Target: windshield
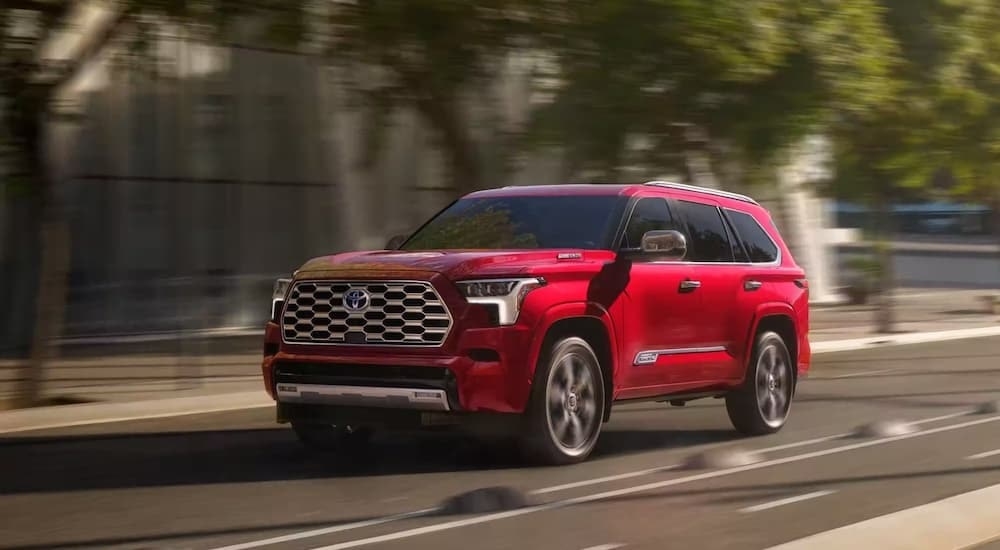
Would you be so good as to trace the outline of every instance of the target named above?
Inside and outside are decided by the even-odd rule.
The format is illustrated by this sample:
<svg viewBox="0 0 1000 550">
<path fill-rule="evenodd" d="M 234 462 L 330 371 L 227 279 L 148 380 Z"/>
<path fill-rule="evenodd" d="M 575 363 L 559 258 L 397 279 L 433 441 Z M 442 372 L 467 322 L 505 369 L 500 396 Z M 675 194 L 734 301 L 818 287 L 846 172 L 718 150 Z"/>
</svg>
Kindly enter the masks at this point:
<svg viewBox="0 0 1000 550">
<path fill-rule="evenodd" d="M 627 199 L 614 195 L 520 196 L 461 199 L 437 215 L 402 245 L 401 250 L 472 249 L 521 249 L 566 248 L 597 249 L 608 248 Z"/>
</svg>

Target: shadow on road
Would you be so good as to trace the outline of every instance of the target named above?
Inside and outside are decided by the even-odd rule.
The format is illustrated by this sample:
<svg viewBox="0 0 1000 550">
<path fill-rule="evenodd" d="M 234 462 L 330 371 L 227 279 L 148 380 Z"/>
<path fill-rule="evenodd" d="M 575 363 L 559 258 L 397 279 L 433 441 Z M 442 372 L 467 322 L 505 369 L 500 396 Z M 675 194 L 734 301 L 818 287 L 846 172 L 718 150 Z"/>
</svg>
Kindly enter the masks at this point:
<svg viewBox="0 0 1000 550">
<path fill-rule="evenodd" d="M 522 468 L 523 462 L 512 444 L 486 443 L 454 435 L 430 435 L 419 437 L 384 435 L 365 447 L 342 453 L 314 454 L 303 449 L 288 428 L 172 432 L 147 434 L 124 433 L 82 436 L 0 438 L 0 471 L 18 472 L 3 481 L 5 494 L 64 492 L 104 489 L 358 477 Z M 608 428 L 603 434 L 592 460 L 616 457 L 626 454 L 720 442 L 736 437 L 732 430 L 637 430 Z"/>
</svg>

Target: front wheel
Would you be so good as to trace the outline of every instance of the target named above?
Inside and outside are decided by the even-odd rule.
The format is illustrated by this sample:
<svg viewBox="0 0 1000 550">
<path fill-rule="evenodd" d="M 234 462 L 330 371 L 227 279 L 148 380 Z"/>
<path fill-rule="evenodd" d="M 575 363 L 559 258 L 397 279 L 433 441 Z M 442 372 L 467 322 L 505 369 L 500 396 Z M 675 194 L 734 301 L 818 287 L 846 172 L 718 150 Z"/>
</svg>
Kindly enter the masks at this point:
<svg viewBox="0 0 1000 550">
<path fill-rule="evenodd" d="M 528 423 L 524 444 L 530 457 L 539 462 L 551 465 L 571 464 L 584 461 L 596 445 L 602 426 L 605 403 L 605 391 L 600 363 L 591 346 L 581 337 L 569 337 L 558 340 L 552 344 L 539 362 L 527 419 Z"/>
<path fill-rule="evenodd" d="M 762 435 L 774 433 L 780 430 L 786 422 L 790 411 L 795 386 L 794 366 L 791 356 L 782 337 L 775 332 L 763 332 L 758 336 L 744 383 L 741 388 L 726 396 L 726 406 L 729 417 L 737 431 L 749 435 Z"/>
</svg>

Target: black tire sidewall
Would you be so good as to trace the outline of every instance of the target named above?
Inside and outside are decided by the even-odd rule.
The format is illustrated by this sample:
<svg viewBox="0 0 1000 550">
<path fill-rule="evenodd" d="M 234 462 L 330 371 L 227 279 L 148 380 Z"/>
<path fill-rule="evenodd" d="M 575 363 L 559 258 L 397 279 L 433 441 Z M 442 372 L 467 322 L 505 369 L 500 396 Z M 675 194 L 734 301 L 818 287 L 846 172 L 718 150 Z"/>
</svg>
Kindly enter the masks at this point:
<svg viewBox="0 0 1000 550">
<path fill-rule="evenodd" d="M 522 440 L 531 460 L 550 465 L 570 464 L 584 461 L 592 452 L 600 436 L 606 404 L 604 381 L 599 359 L 590 344 L 583 338 L 572 336 L 554 340 L 547 345 L 539 359 L 534 377 L 525 436 Z M 548 386 L 550 382 L 551 372 L 559 357 L 572 350 L 588 355 L 588 367 L 595 385 L 596 428 L 584 447 L 583 451 L 577 454 L 569 454 L 553 439 L 549 425 L 547 409 Z"/>
<path fill-rule="evenodd" d="M 783 338 L 774 331 L 763 331 L 756 339 L 747 369 L 744 383 L 738 391 L 728 396 L 726 400 L 727 411 L 735 427 L 741 432 L 753 435 L 773 434 L 783 428 L 790 416 L 796 391 L 797 378 L 790 352 Z M 769 425 L 759 407 L 756 388 L 760 356 L 769 345 L 775 345 L 779 353 L 783 354 L 788 370 L 790 384 L 787 409 L 781 423 L 775 426 Z"/>
</svg>

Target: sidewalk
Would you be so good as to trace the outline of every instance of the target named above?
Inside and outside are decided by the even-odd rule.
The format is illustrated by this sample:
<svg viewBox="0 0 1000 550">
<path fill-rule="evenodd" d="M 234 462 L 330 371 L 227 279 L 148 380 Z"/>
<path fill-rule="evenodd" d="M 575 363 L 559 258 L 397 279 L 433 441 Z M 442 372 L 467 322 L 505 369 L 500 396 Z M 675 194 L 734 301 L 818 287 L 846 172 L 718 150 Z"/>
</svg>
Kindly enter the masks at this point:
<svg viewBox="0 0 1000 550">
<path fill-rule="evenodd" d="M 897 293 L 895 301 L 896 329 L 900 333 L 923 332 L 966 329 L 985 326 L 1000 326 L 1000 316 L 988 313 L 980 299 L 990 292 L 981 290 L 906 289 Z M 810 339 L 815 342 L 858 338 L 875 335 L 874 321 L 877 304 L 859 306 L 834 306 L 824 307 L 816 306 L 811 310 Z"/>
<path fill-rule="evenodd" d="M 128 418 L 145 418 L 269 406 L 271 402 L 263 388 L 260 376 L 261 353 L 257 342 L 249 338 L 244 351 L 229 345 L 226 353 L 180 356 L 165 354 L 138 354 L 131 345 L 127 353 L 101 356 L 88 352 L 85 357 L 64 357 L 53 362 L 47 372 L 46 390 L 48 395 L 62 405 L 25 410 L 0 412 L 0 433 L 60 425 L 93 423 Z M 925 337 L 921 334 L 945 331 L 964 331 L 957 334 L 967 337 L 977 335 L 976 329 L 995 330 L 1000 334 L 1000 316 L 988 314 L 979 299 L 984 293 L 976 290 L 910 290 L 897 294 L 897 333 L 910 333 L 896 343 L 912 343 Z M 886 338 L 875 333 L 873 327 L 875 305 L 816 307 L 812 310 L 810 338 L 819 353 L 863 348 Z M 14 362 L 0 360 L 0 401 L 10 398 L 16 371 Z M 926 334 L 931 341 L 956 337 L 952 335 Z"/>
</svg>

